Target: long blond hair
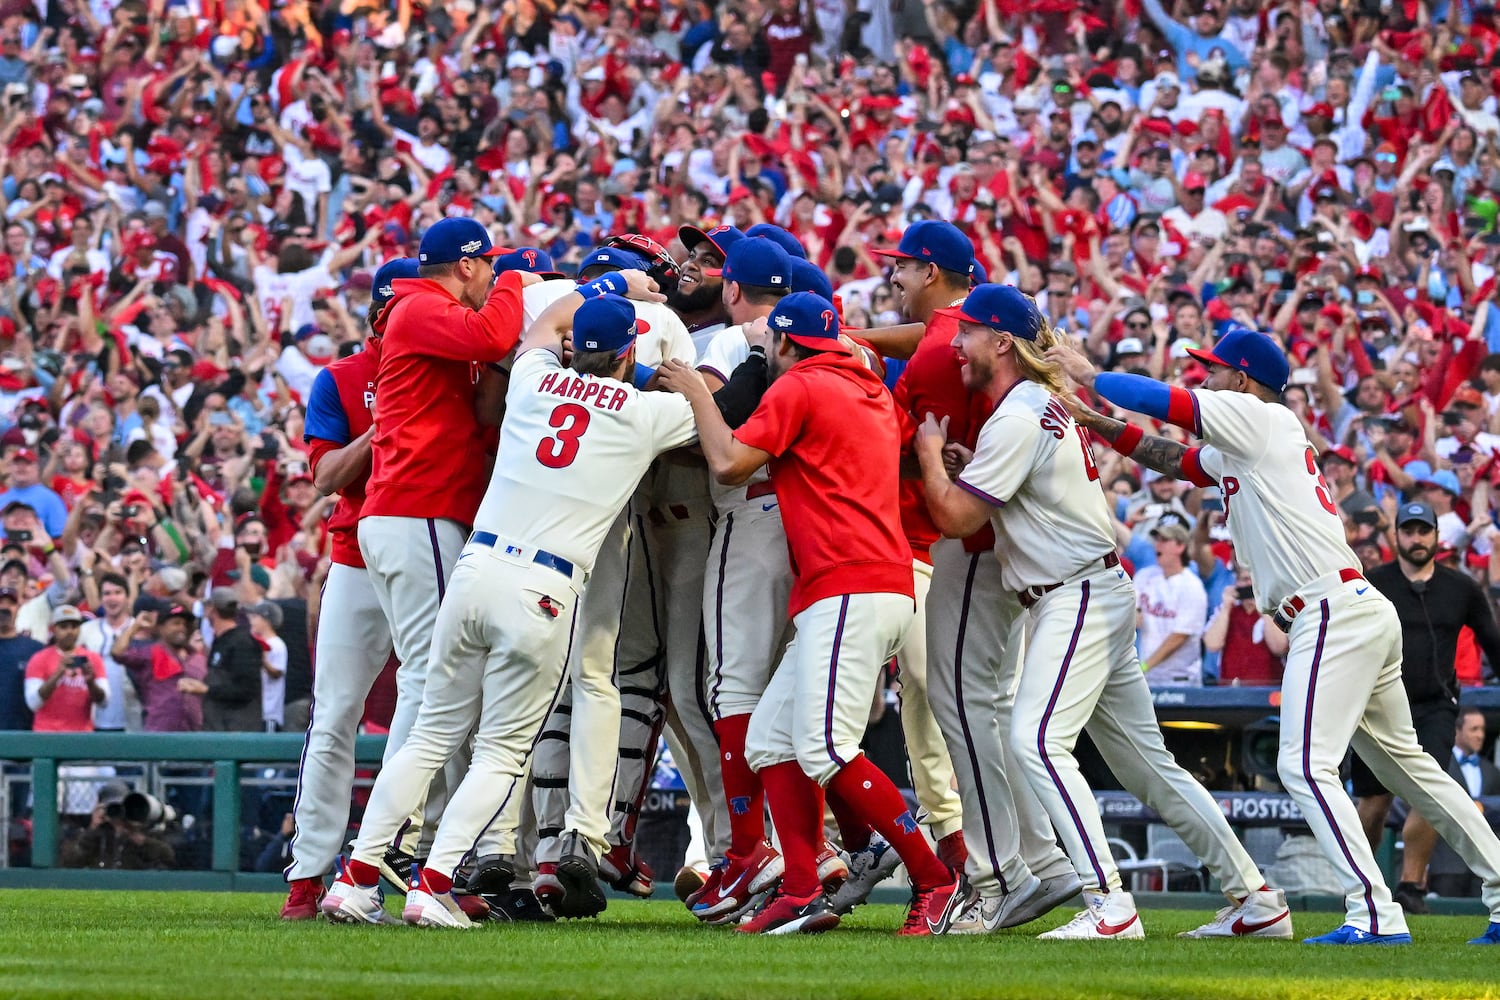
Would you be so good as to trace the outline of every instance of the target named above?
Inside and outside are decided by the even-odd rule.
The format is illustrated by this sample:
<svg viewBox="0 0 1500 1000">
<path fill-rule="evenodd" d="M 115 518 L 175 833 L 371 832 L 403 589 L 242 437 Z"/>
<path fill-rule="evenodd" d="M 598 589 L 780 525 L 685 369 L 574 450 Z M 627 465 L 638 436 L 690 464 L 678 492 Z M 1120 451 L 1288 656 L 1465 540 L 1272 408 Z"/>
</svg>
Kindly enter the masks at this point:
<svg viewBox="0 0 1500 1000">
<path fill-rule="evenodd" d="M 1043 315 L 1035 341 L 1029 341 L 1013 336 L 1016 366 L 1021 376 L 1041 385 L 1054 395 L 1065 395 L 1068 391 L 1062 368 L 1056 363 L 1046 359 L 1045 354 L 1052 347 L 1061 343 L 1061 337 Z"/>
</svg>

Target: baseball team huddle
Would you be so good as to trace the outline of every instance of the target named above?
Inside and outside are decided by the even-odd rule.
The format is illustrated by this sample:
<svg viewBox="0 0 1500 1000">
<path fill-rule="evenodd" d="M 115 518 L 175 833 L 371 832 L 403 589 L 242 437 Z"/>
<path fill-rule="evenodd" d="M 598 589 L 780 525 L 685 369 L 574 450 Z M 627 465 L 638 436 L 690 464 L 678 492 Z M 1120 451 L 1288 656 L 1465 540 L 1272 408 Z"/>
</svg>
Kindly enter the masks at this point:
<svg viewBox="0 0 1500 1000">
<path fill-rule="evenodd" d="M 1130 939 L 1146 935 L 1073 750 L 1084 728 L 1122 785 L 1156 811 L 1218 878 L 1227 905 L 1187 937 L 1294 937 L 1285 894 L 1267 884 L 1211 796 L 1166 750 L 1135 648 L 1136 594 L 1121 563 L 1092 447 L 1105 444 L 1158 472 L 1222 491 L 1236 559 L 1251 569 L 1257 602 L 1289 635 L 1278 772 L 1347 890 L 1345 923 L 1312 943 L 1410 942 L 1338 773 L 1351 744 L 1386 786 L 1422 811 L 1481 879 L 1491 922 L 1475 943 L 1500 943 L 1500 844 L 1463 789 L 1418 745 L 1400 676 L 1401 634 L 1393 606 L 1363 579 L 1301 426 L 1279 402 L 1289 363 L 1269 336 L 1235 327 L 1197 356 L 1210 377 L 1191 392 L 1136 375 L 1103 372 L 1050 328 L 1030 296 L 977 275 L 971 240 L 946 221 L 914 222 L 887 256 L 904 326 L 845 330 L 831 283 L 790 233 L 770 225 L 680 230 L 675 255 L 646 237 L 626 236 L 588 253 L 574 281 L 537 250 L 496 247 L 478 221 L 454 216 L 427 229 L 416 257 L 390 261 L 377 272 L 367 345 L 316 376 L 305 425 L 317 484 L 340 495 L 316 649 L 315 706 L 301 764 L 284 918 L 387 923 L 381 879 L 405 892 L 404 923 L 464 929 L 476 921 L 595 916 L 607 906 L 601 883 L 644 897 L 654 880 L 633 849 L 637 816 L 663 736 L 691 796 L 706 864 L 686 864 L 673 885 L 695 918 L 747 934 L 826 932 L 903 863 L 913 892 L 901 935 L 982 934 L 1031 922 L 1081 894 L 1083 909 L 1042 939 Z M 399 694 L 384 761 L 346 855 L 356 733 L 367 693 L 393 651 Z M 882 672 L 894 660 L 917 813 L 860 747 Z M 1192 447 L 1142 429 L 1169 422 L 1202 442 Z M 1079 395 L 1142 415 L 1128 423 L 1097 413 Z M 882 358 L 910 358 L 889 388 Z"/>
</svg>

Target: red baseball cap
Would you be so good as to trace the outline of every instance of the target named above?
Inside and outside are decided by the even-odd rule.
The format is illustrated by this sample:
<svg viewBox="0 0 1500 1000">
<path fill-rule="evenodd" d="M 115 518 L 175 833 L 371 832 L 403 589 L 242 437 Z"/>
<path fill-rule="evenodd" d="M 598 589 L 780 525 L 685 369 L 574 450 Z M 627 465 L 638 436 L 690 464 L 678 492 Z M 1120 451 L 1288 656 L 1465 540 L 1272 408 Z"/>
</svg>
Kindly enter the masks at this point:
<svg viewBox="0 0 1500 1000">
<path fill-rule="evenodd" d="M 1358 458 L 1354 451 L 1348 446 L 1341 445 L 1336 447 L 1325 450 L 1317 461 L 1321 464 L 1330 458 L 1337 458 L 1353 466 L 1359 466 Z"/>
<path fill-rule="evenodd" d="M 1485 404 L 1483 395 L 1476 389 L 1470 386 L 1463 386 L 1455 392 L 1450 401 L 1450 405 L 1460 405 L 1484 408 Z"/>
<path fill-rule="evenodd" d="M 1185 190 L 1206 189 L 1207 185 L 1207 179 L 1201 172 L 1191 171 L 1184 176 L 1182 185 Z"/>
<path fill-rule="evenodd" d="M 39 461 L 36 452 L 29 448 L 19 448 L 12 455 L 12 461 L 24 461 L 32 463 L 36 463 Z"/>
<path fill-rule="evenodd" d="M 1331 119 L 1335 116 L 1332 108 L 1329 104 L 1320 102 L 1312 106 L 1303 112 L 1304 117 L 1318 117 Z"/>
</svg>

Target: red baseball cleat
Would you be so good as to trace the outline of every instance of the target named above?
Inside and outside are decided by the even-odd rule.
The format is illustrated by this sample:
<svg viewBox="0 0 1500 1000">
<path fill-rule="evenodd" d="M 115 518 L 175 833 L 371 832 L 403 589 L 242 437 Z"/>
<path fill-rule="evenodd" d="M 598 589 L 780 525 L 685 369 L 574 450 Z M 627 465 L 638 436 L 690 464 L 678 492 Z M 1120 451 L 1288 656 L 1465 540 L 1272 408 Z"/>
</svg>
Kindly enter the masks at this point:
<svg viewBox="0 0 1500 1000">
<path fill-rule="evenodd" d="M 319 912 L 319 905 L 326 892 L 322 879 L 314 877 L 294 880 L 290 883 L 288 896 L 280 912 L 280 919 L 290 921 L 312 920 L 316 918 Z"/>
<path fill-rule="evenodd" d="M 824 848 L 816 857 L 816 869 L 818 878 L 826 893 L 831 895 L 839 891 L 849 878 L 850 870 L 848 865 L 833 846 L 825 841 Z"/>
<path fill-rule="evenodd" d="M 956 877 L 953 882 L 937 888 L 914 891 L 906 920 L 897 932 L 898 936 L 920 936 L 939 935 L 945 933 L 952 918 L 955 901 L 961 901 L 964 897 L 960 890 L 960 881 Z"/>
<path fill-rule="evenodd" d="M 762 841 L 750 855 L 743 859 L 728 858 L 729 863 L 720 877 L 720 883 L 712 894 L 705 892 L 693 908 L 694 915 L 705 921 L 728 917 L 748 906 L 752 898 L 768 889 L 780 879 L 784 870 L 783 858 L 766 841 Z"/>
<path fill-rule="evenodd" d="M 648 866 L 636 856 L 631 845 L 616 845 L 599 861 L 599 877 L 614 889 L 642 898 L 649 898 L 654 890 L 654 875 Z"/>
<path fill-rule="evenodd" d="M 737 933 L 752 934 L 783 935 L 797 933 L 818 933 L 837 927 L 841 918 L 834 912 L 825 895 L 821 893 L 802 899 L 795 899 L 777 892 L 753 918 L 736 928 Z"/>
</svg>

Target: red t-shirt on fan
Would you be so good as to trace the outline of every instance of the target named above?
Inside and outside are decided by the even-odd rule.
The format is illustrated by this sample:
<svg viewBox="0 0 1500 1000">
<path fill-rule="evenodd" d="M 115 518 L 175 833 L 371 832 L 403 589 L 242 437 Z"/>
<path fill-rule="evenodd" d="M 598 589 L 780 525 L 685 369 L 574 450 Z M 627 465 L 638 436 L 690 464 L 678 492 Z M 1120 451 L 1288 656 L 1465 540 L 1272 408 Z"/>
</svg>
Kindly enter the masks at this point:
<svg viewBox="0 0 1500 1000">
<path fill-rule="evenodd" d="M 768 467 L 777 490 L 794 578 L 788 612 L 793 617 L 814 603 L 830 597 L 862 593 L 892 593 L 914 598 L 912 554 L 901 527 L 898 488 L 900 453 L 899 415 L 893 400 L 877 376 L 850 355 L 824 353 L 798 362 L 773 382 L 750 419 L 734 433 L 737 440 L 773 455 Z"/>
</svg>

